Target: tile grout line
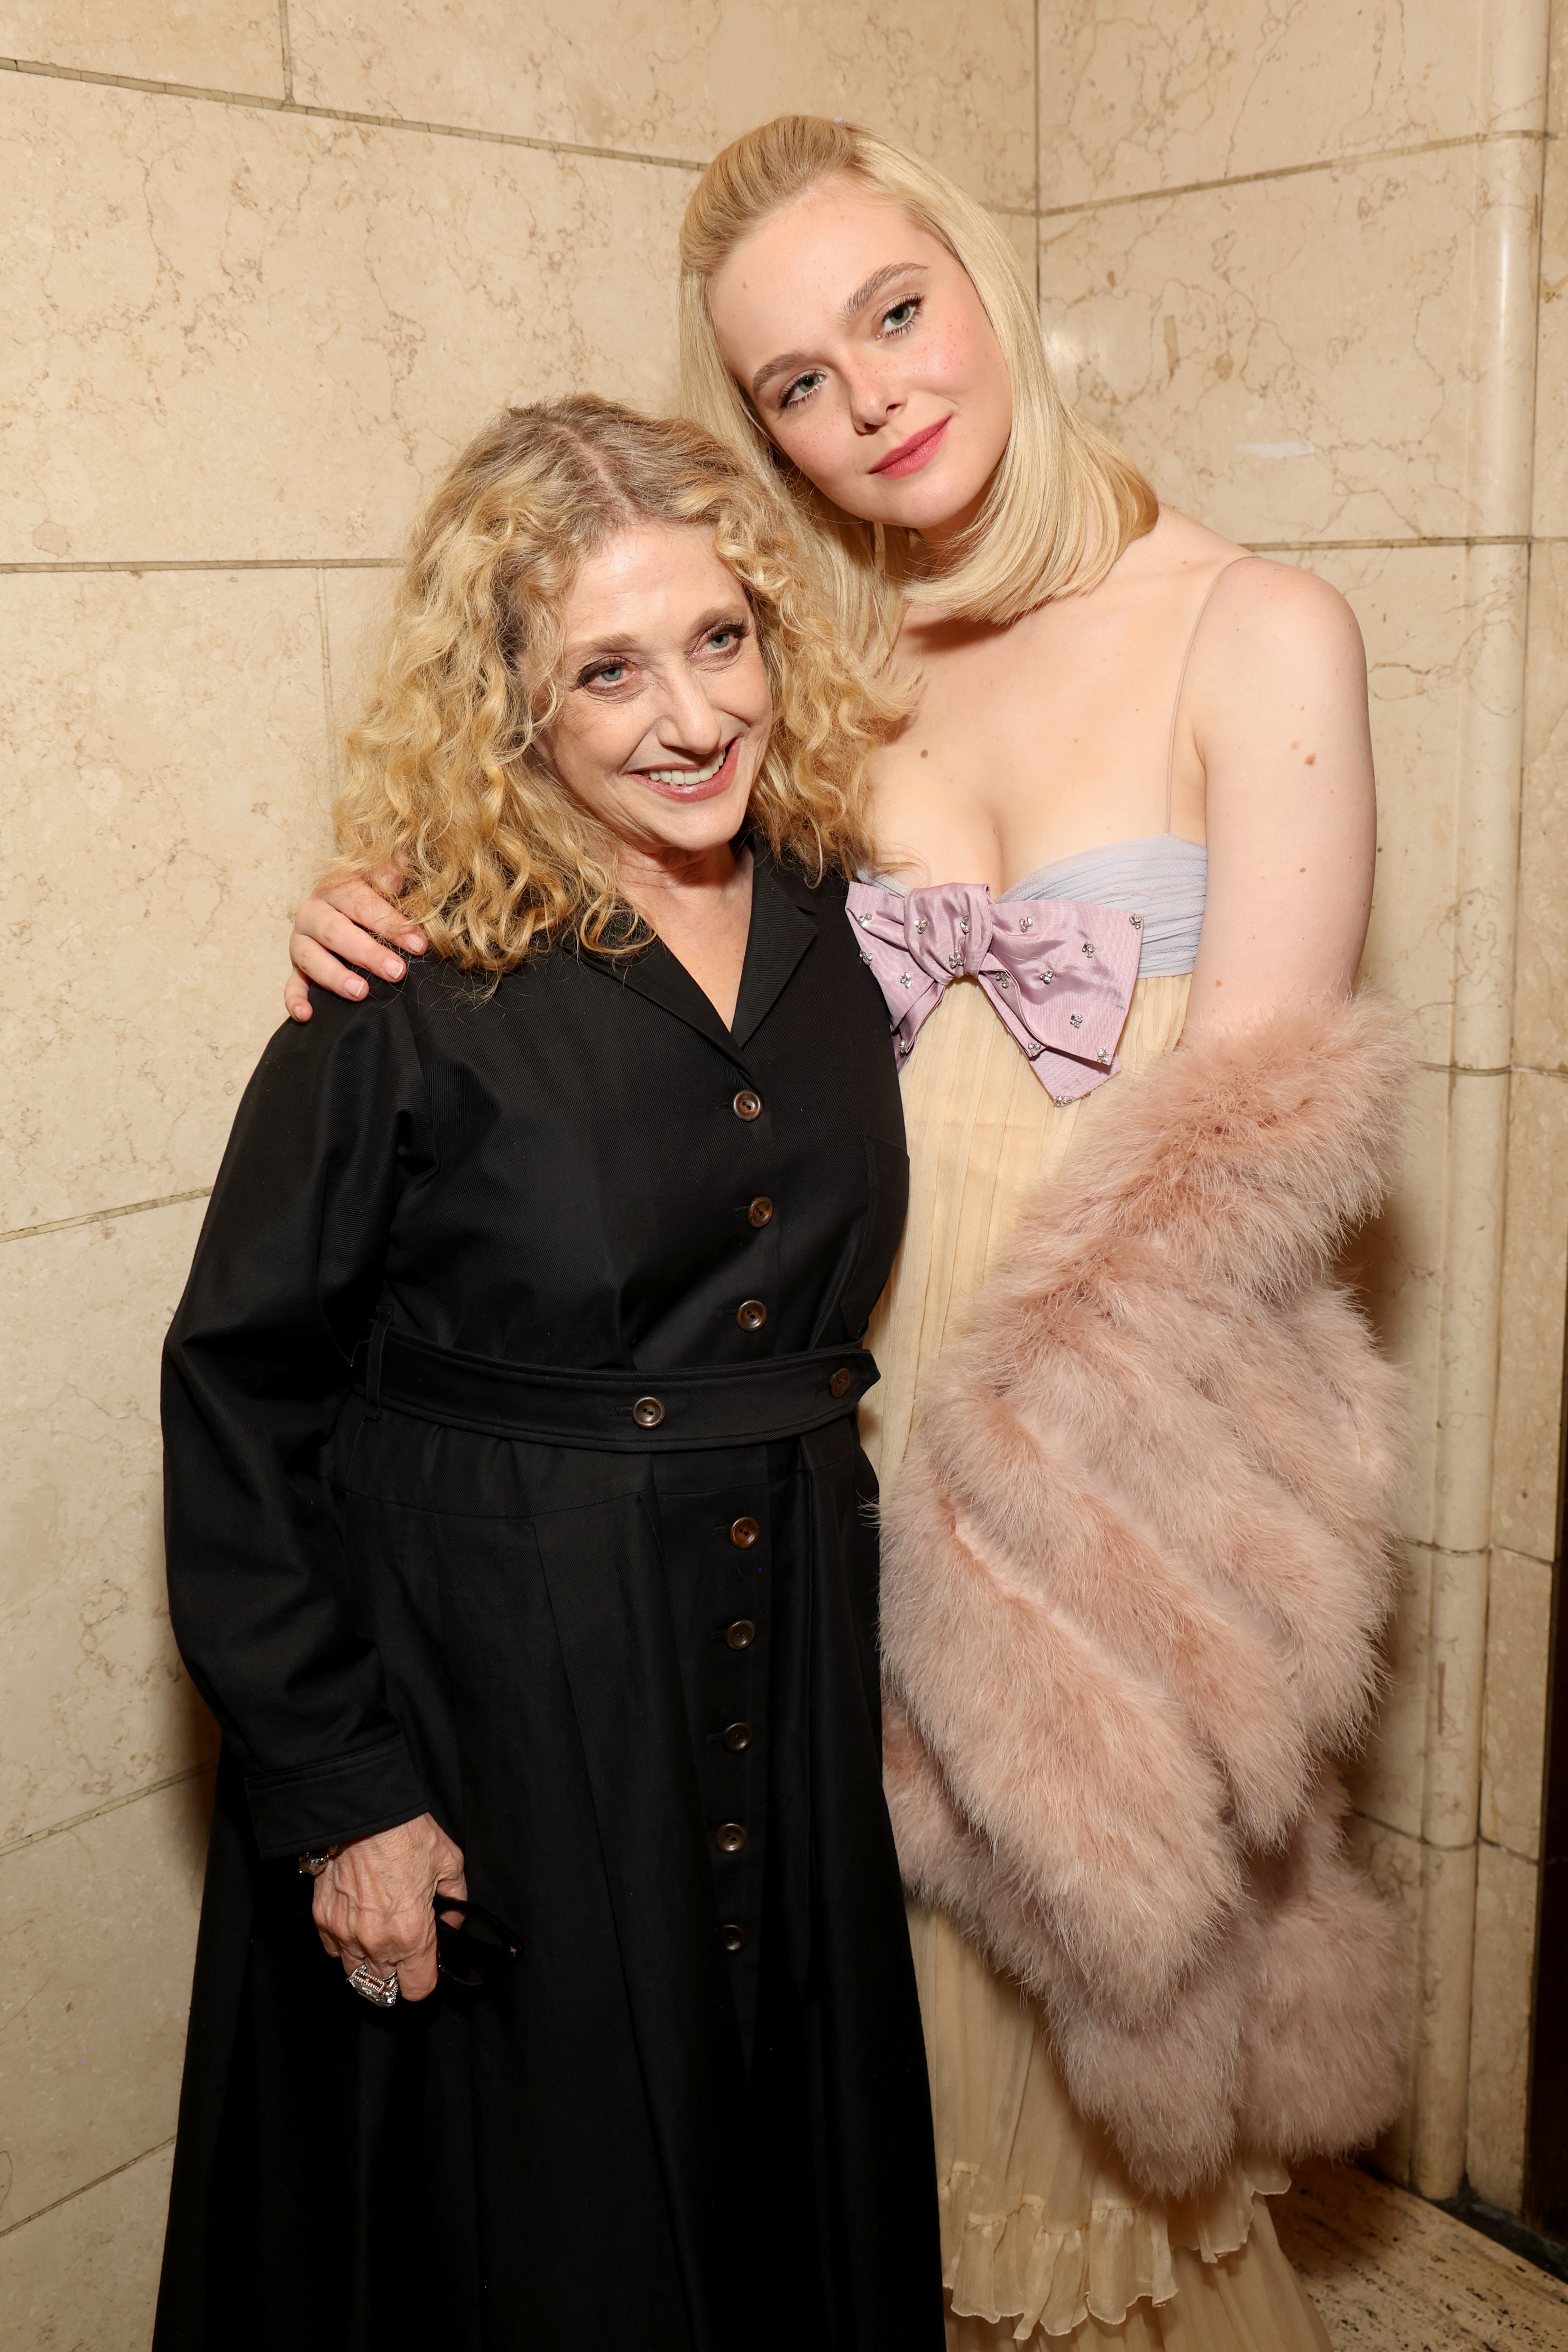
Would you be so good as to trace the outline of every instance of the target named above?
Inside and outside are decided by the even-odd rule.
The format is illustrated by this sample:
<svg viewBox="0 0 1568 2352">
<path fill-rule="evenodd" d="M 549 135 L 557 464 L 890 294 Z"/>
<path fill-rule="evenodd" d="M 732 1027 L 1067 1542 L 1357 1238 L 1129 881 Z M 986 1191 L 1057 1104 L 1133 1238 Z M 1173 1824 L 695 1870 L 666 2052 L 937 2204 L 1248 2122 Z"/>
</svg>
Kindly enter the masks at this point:
<svg viewBox="0 0 1568 2352">
<path fill-rule="evenodd" d="M 403 558 L 303 556 L 289 558 L 131 558 L 88 561 L 0 562 L 0 576 L 34 576 L 268 572 L 322 572 L 342 570 L 395 570 L 400 568 Z M 1461 536 L 1436 535 L 1399 538 L 1247 542 L 1250 551 L 1261 554 L 1403 551 L 1414 550 L 1568 545 L 1568 539 L 1537 533 Z"/>
<path fill-rule="evenodd" d="M 56 1836 L 70 1832 L 94 1821 L 176 1786 L 184 1785 L 216 1769 L 210 1762 L 185 1767 L 150 1784 L 109 1799 L 76 1815 L 26 1833 L 0 1847 L 0 1861 L 47 1842 Z"/>
<path fill-rule="evenodd" d="M 288 11 L 288 0 L 278 0 L 280 58 L 286 107 L 292 108 L 294 104 L 294 89 L 290 32 Z"/>
<path fill-rule="evenodd" d="M 285 0 L 279 0 L 285 91 L 282 98 L 56 65 L 44 60 L 0 57 L 0 72 L 343 123 L 352 126 L 470 141 L 538 152 L 698 173 L 707 168 L 704 161 L 574 142 L 304 103 L 294 99 Z M 1121 206 L 1419 157 L 1501 142 L 1544 142 L 1550 134 L 1545 130 L 1485 131 L 1321 159 L 1247 173 L 1143 190 L 1054 206 L 987 203 L 984 208 L 995 214 L 1043 221 Z M 1038 103 L 1037 41 L 1036 108 Z"/>
<path fill-rule="evenodd" d="M 167 2138 L 153 2147 L 143 2150 L 104 2174 L 66 2193 L 40 2209 L 0 2228 L 0 2240 L 50 2213 L 173 2146 L 175 2136 L 170 2135 Z"/>
<path fill-rule="evenodd" d="M 456 139 L 544 152 L 700 173 L 706 163 L 696 160 L 469 127 L 394 117 L 300 102 L 291 98 L 221 89 L 52 65 L 45 61 L 0 57 L 0 71 L 32 77 L 268 112 L 294 118 L 334 121 L 353 126 Z"/>
<path fill-rule="evenodd" d="M 210 1184 L 165 1196 L 114 1205 L 58 1219 L 0 1232 L 0 1244 L 76 1229 L 173 1205 L 177 1205 L 210 1197 L 213 1188 Z"/>
<path fill-rule="evenodd" d="M 1498 131 L 1468 134 L 1327 158 L 1230 176 L 1163 187 L 1157 186 L 1112 196 L 1086 198 L 1077 203 L 1041 208 L 1040 220 L 1063 218 L 1139 204 L 1147 204 L 1324 173 L 1348 170 L 1499 143 L 1544 142 L 1547 134 L 1543 131 Z"/>
</svg>

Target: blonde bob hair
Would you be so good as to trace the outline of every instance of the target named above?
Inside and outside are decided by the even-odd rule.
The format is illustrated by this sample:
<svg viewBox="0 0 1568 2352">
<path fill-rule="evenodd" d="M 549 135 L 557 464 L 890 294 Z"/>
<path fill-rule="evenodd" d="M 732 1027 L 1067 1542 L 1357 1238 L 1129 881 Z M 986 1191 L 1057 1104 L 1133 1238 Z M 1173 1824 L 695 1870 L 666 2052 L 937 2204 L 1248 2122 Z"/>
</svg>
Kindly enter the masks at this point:
<svg viewBox="0 0 1568 2352">
<path fill-rule="evenodd" d="M 784 115 L 743 135 L 721 152 L 702 174 L 686 209 L 680 237 L 681 404 L 686 413 L 743 457 L 757 477 L 784 481 L 806 521 L 842 620 L 859 644 L 888 646 L 906 604 L 937 603 L 969 618 L 1002 624 L 1063 593 L 1083 593 L 1100 582 L 1130 541 L 1150 530 L 1159 514 L 1154 493 L 1139 469 L 1063 399 L 1046 356 L 1034 295 L 1011 246 L 985 212 L 940 173 L 855 125 L 808 115 Z M 835 181 L 845 181 L 901 210 L 944 246 L 969 275 L 998 339 L 1011 383 L 1015 415 L 1008 443 L 979 514 L 952 562 L 938 577 L 925 574 L 914 533 L 874 528 L 837 509 L 779 452 L 721 354 L 707 299 L 710 282 L 739 241 L 770 215 Z"/>
<path fill-rule="evenodd" d="M 850 875 L 872 855 L 864 813 L 867 755 L 896 728 L 909 697 L 874 677 L 836 630 L 786 504 L 756 470 L 697 427 L 584 395 L 507 411 L 464 449 L 419 515 L 363 717 L 346 734 L 346 780 L 334 811 L 341 872 L 395 867 L 406 877 L 403 910 L 426 929 L 435 951 L 466 968 L 499 973 L 521 962 L 532 947 L 573 933 L 584 946 L 616 953 L 647 940 L 619 889 L 616 841 L 552 772 L 546 742 L 568 685 L 563 671 L 565 600 L 583 564 L 626 530 L 652 523 L 703 531 L 744 593 L 757 634 L 774 711 L 749 813 L 773 850 L 819 879 L 828 867 Z"/>
</svg>

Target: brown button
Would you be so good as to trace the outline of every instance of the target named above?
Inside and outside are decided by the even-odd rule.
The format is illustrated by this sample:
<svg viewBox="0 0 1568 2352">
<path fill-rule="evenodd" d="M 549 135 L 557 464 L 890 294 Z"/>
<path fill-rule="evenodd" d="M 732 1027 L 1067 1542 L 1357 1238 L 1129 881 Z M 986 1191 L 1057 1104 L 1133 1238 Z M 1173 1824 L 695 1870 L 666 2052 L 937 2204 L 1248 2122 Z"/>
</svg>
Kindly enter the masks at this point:
<svg viewBox="0 0 1568 2352">
<path fill-rule="evenodd" d="M 639 1427 L 651 1429 L 659 1425 L 665 1417 L 665 1409 L 660 1400 L 650 1395 L 637 1399 L 632 1409 L 634 1421 Z"/>
<path fill-rule="evenodd" d="M 748 1212 L 749 1221 L 753 1227 L 760 1228 L 768 1224 L 773 1216 L 773 1202 L 765 1196 L 759 1196 L 751 1202 Z"/>
<path fill-rule="evenodd" d="M 737 1721 L 727 1727 L 723 1735 L 723 1744 L 730 1753 L 740 1753 L 749 1748 L 753 1738 L 752 1727 L 745 1722 Z"/>
<path fill-rule="evenodd" d="M 748 1939 L 745 1929 L 737 1923 L 725 1923 L 721 1929 L 721 1943 L 725 1951 L 732 1954 L 741 1952 L 745 1947 Z"/>
<path fill-rule="evenodd" d="M 749 1648 L 756 1638 L 756 1628 L 752 1621 L 742 1619 L 734 1622 L 727 1629 L 725 1638 L 728 1645 L 731 1650 L 740 1651 Z"/>
<path fill-rule="evenodd" d="M 748 1122 L 755 1119 L 761 1113 L 763 1107 L 762 1098 L 753 1089 L 742 1088 L 734 1095 L 732 1106 L 735 1115 L 740 1118 Z"/>
<path fill-rule="evenodd" d="M 852 1375 L 848 1369 L 841 1368 L 835 1372 L 829 1382 L 830 1392 L 836 1399 L 844 1396 L 848 1391 L 852 1383 Z"/>
<path fill-rule="evenodd" d="M 720 1850 L 726 1854 L 734 1854 L 742 1851 L 747 1841 L 747 1831 L 743 1824 L 731 1822 L 722 1824 L 715 1831 L 715 1841 Z"/>
<path fill-rule="evenodd" d="M 760 1524 L 755 1518 L 743 1515 L 732 1522 L 729 1532 L 731 1543 L 740 1549 L 748 1549 L 754 1545 L 760 1536 Z"/>
<path fill-rule="evenodd" d="M 767 1318 L 767 1309 L 763 1303 L 755 1299 L 749 1299 L 742 1302 L 737 1310 L 736 1320 L 743 1330 L 755 1331 L 763 1328 Z"/>
</svg>

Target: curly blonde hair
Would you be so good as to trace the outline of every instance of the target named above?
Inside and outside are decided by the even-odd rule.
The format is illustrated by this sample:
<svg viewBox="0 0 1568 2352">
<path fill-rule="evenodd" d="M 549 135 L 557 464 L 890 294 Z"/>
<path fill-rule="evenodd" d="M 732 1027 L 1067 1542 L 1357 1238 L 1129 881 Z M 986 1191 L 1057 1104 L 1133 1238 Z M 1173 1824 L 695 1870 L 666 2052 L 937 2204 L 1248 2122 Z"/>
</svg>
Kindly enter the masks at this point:
<svg viewBox="0 0 1568 2352">
<path fill-rule="evenodd" d="M 1057 595 L 1086 593 L 1103 578 L 1129 543 L 1152 528 L 1160 509 L 1152 488 L 1134 463 L 1067 403 L 1055 381 L 1041 332 L 1034 288 L 996 222 L 942 173 L 853 123 L 815 116 L 784 115 L 741 136 L 709 163 L 689 201 L 680 233 L 680 399 L 683 410 L 743 458 L 758 478 L 782 482 L 807 529 L 807 541 L 846 632 L 856 644 L 890 646 L 907 604 L 937 604 L 972 619 L 1004 624 Z M 968 275 L 997 335 L 1013 391 L 1014 427 L 980 511 L 949 568 L 931 574 L 913 532 L 872 527 L 836 508 L 776 448 L 745 391 L 732 379 L 719 346 L 707 299 L 710 282 L 739 242 L 765 219 L 838 181 L 899 209 L 946 247 Z"/>
<path fill-rule="evenodd" d="M 584 395 L 506 411 L 463 451 L 419 515 L 363 718 L 346 733 L 346 782 L 333 811 L 342 871 L 395 867 L 406 877 L 402 908 L 426 929 L 433 950 L 467 969 L 499 973 L 567 935 L 599 951 L 622 952 L 649 937 L 620 890 L 616 838 L 552 772 L 544 740 L 562 703 L 564 605 L 581 566 L 624 530 L 650 523 L 702 530 L 748 598 L 773 702 L 773 726 L 751 799 L 750 818 L 773 850 L 819 880 L 828 868 L 849 876 L 873 856 L 865 815 L 867 757 L 905 715 L 908 691 L 878 677 L 837 630 L 784 500 L 733 452 L 684 420 L 652 420 L 611 402 Z"/>
</svg>

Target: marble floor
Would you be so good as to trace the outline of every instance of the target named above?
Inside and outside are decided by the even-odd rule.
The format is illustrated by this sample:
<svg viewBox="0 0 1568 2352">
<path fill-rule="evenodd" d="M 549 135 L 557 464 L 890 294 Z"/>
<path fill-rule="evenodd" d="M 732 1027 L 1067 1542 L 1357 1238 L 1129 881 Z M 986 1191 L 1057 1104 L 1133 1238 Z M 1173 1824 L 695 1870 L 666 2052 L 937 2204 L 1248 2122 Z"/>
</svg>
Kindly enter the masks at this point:
<svg viewBox="0 0 1568 2352">
<path fill-rule="evenodd" d="M 1274 2210 L 1279 2235 L 1323 2317 L 1336 2352 L 1568 2352 L 1568 2287 L 1436 2208 L 1352 2167 L 1303 2166 L 1289 2194 Z"/>
</svg>

